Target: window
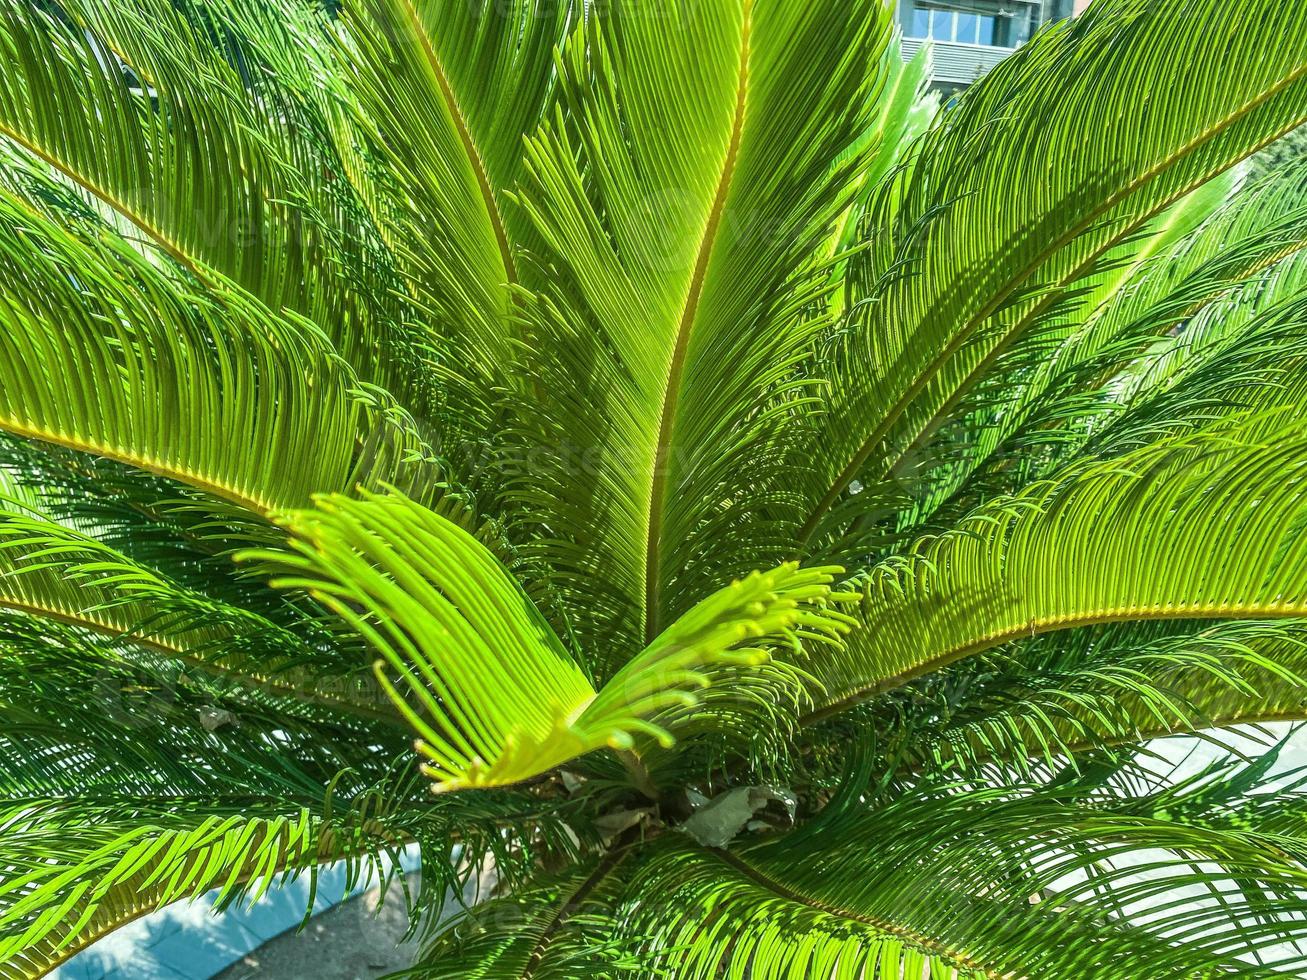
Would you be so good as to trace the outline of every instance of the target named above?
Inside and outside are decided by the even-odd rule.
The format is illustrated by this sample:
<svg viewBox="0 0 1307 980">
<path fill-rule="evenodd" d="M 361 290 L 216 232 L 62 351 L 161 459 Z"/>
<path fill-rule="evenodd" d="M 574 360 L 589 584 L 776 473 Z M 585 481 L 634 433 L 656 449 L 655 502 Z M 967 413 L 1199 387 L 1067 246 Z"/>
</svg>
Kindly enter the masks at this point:
<svg viewBox="0 0 1307 980">
<path fill-rule="evenodd" d="M 1036 6 L 1023 4 L 1013 4 L 1011 9 L 1003 11 L 1001 15 L 1009 18 L 1007 45 L 1011 47 L 1017 47 L 1030 39 L 1039 26 L 1039 11 Z"/>
<path fill-rule="evenodd" d="M 973 13 L 958 12 L 956 18 L 954 40 L 967 43 L 977 43 L 978 26 L 979 16 Z"/>
<path fill-rule="evenodd" d="M 1037 0 L 938 0 L 914 0 L 905 8 L 904 31 L 908 37 L 928 38 L 938 41 L 994 46 L 1015 47 L 1029 39 L 1040 24 L 1040 4 Z"/>
</svg>

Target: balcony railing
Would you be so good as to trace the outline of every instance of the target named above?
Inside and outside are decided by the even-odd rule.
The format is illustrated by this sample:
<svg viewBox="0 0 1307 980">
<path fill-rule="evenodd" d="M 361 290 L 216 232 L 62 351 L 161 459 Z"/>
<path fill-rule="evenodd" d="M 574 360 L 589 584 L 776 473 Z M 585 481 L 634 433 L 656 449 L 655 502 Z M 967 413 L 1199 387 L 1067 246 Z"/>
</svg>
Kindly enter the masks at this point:
<svg viewBox="0 0 1307 980">
<path fill-rule="evenodd" d="M 949 90 L 975 83 L 1008 56 L 1036 30 L 1051 21 L 1070 15 L 1073 10 L 1072 0 L 899 0 L 895 5 L 897 18 L 904 33 L 902 52 L 905 59 L 913 58 L 930 35 L 934 51 L 931 80 L 935 86 Z"/>
<path fill-rule="evenodd" d="M 934 41 L 931 80 L 934 85 L 953 87 L 969 85 L 977 81 L 1016 49 L 1006 47 L 941 41 Z M 922 39 L 905 37 L 902 43 L 902 53 L 905 60 L 912 58 L 926 42 Z"/>
</svg>

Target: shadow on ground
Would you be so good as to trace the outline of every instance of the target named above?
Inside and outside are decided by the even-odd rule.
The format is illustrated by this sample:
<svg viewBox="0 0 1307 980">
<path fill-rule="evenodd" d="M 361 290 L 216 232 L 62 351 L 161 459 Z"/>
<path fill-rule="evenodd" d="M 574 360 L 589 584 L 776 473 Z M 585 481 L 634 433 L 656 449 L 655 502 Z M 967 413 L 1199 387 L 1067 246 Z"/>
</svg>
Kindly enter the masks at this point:
<svg viewBox="0 0 1307 980">
<path fill-rule="evenodd" d="M 408 922 L 400 884 L 394 882 L 383 903 L 376 889 L 344 902 L 313 918 L 302 932 L 291 929 L 270 940 L 214 976 L 214 980 L 373 980 L 411 965 L 418 951 L 418 942 L 402 943 Z M 418 878 L 414 875 L 409 877 L 410 887 L 416 887 Z"/>
</svg>

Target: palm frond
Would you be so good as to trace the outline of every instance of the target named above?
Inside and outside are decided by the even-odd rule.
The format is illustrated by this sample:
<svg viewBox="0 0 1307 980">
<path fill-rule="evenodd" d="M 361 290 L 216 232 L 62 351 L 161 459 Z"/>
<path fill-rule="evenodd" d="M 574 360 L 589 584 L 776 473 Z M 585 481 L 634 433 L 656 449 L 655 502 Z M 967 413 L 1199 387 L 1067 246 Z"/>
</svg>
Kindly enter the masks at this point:
<svg viewBox="0 0 1307 980">
<path fill-rule="evenodd" d="M 367 495 L 362 501 L 338 496 L 319 498 L 317 510 L 288 513 L 283 520 L 295 536 L 293 557 L 280 552 L 252 553 L 285 569 L 276 585 L 306 590 L 371 642 L 385 659 L 376 664 L 377 677 L 420 737 L 416 748 L 428 761 L 424 768 L 440 791 L 515 783 L 539 775 L 579 755 L 605 747 L 632 749 L 636 732 L 670 745 L 674 735 L 648 719 L 671 707 L 697 704 L 691 692 L 707 683 L 701 669 L 712 664 L 759 665 L 771 656 L 760 641 L 797 643 L 802 636 L 833 640 L 850 626 L 849 618 L 826 610 L 834 570 L 787 567 L 735 583 L 701 603 L 597 691 L 516 581 L 470 533 L 402 495 Z M 411 706 L 390 678 L 396 674 L 419 704 Z"/>
<path fill-rule="evenodd" d="M 215 890 L 221 907 L 335 859 L 356 879 L 414 843 L 423 850 L 422 921 L 477 877 L 487 901 L 434 932 L 413 977 L 943 978 L 1292 976 L 1307 968 L 1307 774 L 1285 772 L 1287 741 L 1187 778 L 1161 774 L 1147 740 L 1181 731 L 1221 744 L 1231 726 L 1306 715 L 1307 210 L 1302 166 L 1251 179 L 1237 162 L 1307 119 L 1307 7 L 1267 0 L 1108 0 L 1051 27 L 943 107 L 927 89 L 929 45 L 906 65 L 888 0 L 0 0 L 0 978 L 37 976 L 131 916 Z"/>
<path fill-rule="evenodd" d="M 828 692 L 816 714 L 822 716 L 966 656 L 1021 637 L 1097 623 L 1138 619 L 1288 617 L 1301 615 L 1303 587 L 1300 557 L 1303 497 L 1297 490 L 1303 449 L 1295 439 L 1296 423 L 1289 422 L 1264 435 L 1230 426 L 1166 440 L 980 508 L 956 531 L 920 541 L 912 550 L 873 567 L 864 583 L 863 629 L 853 633 L 844 653 L 827 652 L 813 667 Z"/>
<path fill-rule="evenodd" d="M 1048 29 L 967 93 L 923 143 L 911 166 L 884 190 L 885 220 L 868 222 L 869 247 L 855 273 L 865 281 L 857 318 L 839 344 L 829 405 L 815 438 L 828 449 L 821 466 L 794 475 L 809 512 L 800 537 L 816 543 L 833 530 L 826 517 L 855 481 L 870 486 L 887 478 L 883 462 L 926 431 L 991 369 L 996 358 L 1066 294 L 1099 271 L 1117 247 L 1157 214 L 1262 145 L 1302 122 L 1307 70 L 1302 11 L 1269 1 L 1229 9 L 1217 0 L 1162 4 L 1145 0 L 1103 0 L 1082 16 Z M 1150 112 L 1146 105 L 1160 90 L 1168 93 L 1167 112 Z M 1211 24 L 1212 30 L 1191 31 L 1194 23 Z"/>
<path fill-rule="evenodd" d="M 312 492 L 348 489 L 356 483 L 395 477 L 421 445 L 403 413 L 378 390 L 365 388 L 320 332 L 304 319 L 276 315 L 233 287 L 219 294 L 192 292 L 166 277 L 127 245 L 108 236 L 87 239 L 63 229 L 7 194 L 0 193 L 0 314 L 4 323 L 0 429 L 110 458 L 185 483 L 256 513 L 307 502 Z M 376 455 L 355 456 L 357 441 L 369 446 Z"/>
<path fill-rule="evenodd" d="M 633 881 L 624 928 L 670 954 L 666 964 L 676 977 L 920 976 L 958 978 L 1022 976 L 1291 976 L 1303 960 L 1291 947 L 1266 966 L 1254 966 L 1260 947 L 1301 938 L 1305 890 L 1299 822 L 1286 834 L 1257 832 L 1257 816 L 1298 806 L 1298 789 L 1252 797 L 1251 810 L 1229 811 L 1229 795 L 1240 797 L 1242 772 L 1227 768 L 1180 788 L 1137 796 L 980 789 L 903 800 L 871 813 L 847 802 L 803 829 L 738 852 L 707 851 L 672 841 L 654 850 Z M 1176 852 L 1173 862 L 1132 862 L 1154 848 Z M 1196 894 L 1178 897 L 1188 883 Z"/>
<path fill-rule="evenodd" d="M 397 281 L 390 259 L 359 200 L 339 190 L 349 184 L 312 178 L 342 168 L 324 123 L 249 62 L 233 63 L 222 23 L 204 20 L 202 4 L 175 4 L 144 0 L 110 6 L 70 0 L 55 14 L 23 0 L 10 0 L 2 13 L 8 71 L 0 90 L 0 134 L 73 184 L 112 220 L 207 283 L 223 278 L 237 283 L 273 310 L 288 309 L 313 320 L 369 382 L 412 385 L 416 342 L 397 317 L 391 290 L 375 290 L 385 280 Z"/>
<path fill-rule="evenodd" d="M 1131 745 L 1155 737 L 1204 729 L 1300 718 L 1307 710 L 1307 650 L 1302 622 L 1269 620 L 1222 623 L 1183 623 L 1115 624 L 1013 645 L 923 681 L 923 690 L 905 690 L 905 698 L 919 699 L 916 711 L 903 704 L 893 709 L 914 734 L 905 744 L 913 760 L 903 760 L 908 766 L 963 772 L 989 764 L 1007 765 L 1029 774 L 1033 762 L 1054 766 L 1057 759 L 1115 744 Z M 939 706 L 937 719 L 927 720 L 920 707 L 934 700 Z M 878 714 L 878 723 L 888 729 L 895 725 Z"/>
<path fill-rule="evenodd" d="M 789 375 L 816 330 L 802 310 L 830 287 L 816 260 L 854 193 L 846 178 L 866 167 L 868 156 L 847 154 L 875 118 L 881 79 L 865 69 L 879 63 L 889 35 L 888 9 L 881 2 L 786 4 L 748 2 L 664 4 L 656 18 L 622 3 L 598 4 L 560 57 L 560 109 L 527 144 L 527 167 L 518 200 L 537 238 L 524 265 L 531 373 L 538 380 L 522 427 L 530 474 L 509 486 L 508 501 L 525 511 L 517 525 L 577 597 L 574 624 L 589 647 L 635 650 L 720 581 L 783 561 L 783 555 L 701 568 L 705 579 L 667 594 L 668 582 L 689 569 L 681 542 L 733 487 L 748 496 L 746 450 L 769 423 L 761 407 L 770 395 L 803 401 Z M 573 490 L 579 464 L 596 490 L 583 498 Z M 751 416 L 750 431 L 726 434 L 720 426 Z"/>
<path fill-rule="evenodd" d="M 380 704 L 370 679 L 357 675 L 366 666 L 347 645 L 338 651 L 320 642 L 311 643 L 298 633 L 249 610 L 182 587 L 83 532 L 45 518 L 32 503 L 0 503 L 0 606 L 98 632 L 233 682 L 394 724 L 400 721 Z"/>
<path fill-rule="evenodd" d="M 1297 254 L 1307 242 L 1307 215 L 1301 204 L 1306 170 L 1273 177 L 1234 196 L 1178 244 L 1132 261 L 1129 280 L 1104 297 L 1077 302 L 1020 340 L 999 360 L 994 378 L 961 401 L 956 420 L 911 453 L 928 461 L 919 474 L 906 467 L 896 473 L 898 486 L 871 487 L 843 504 L 844 514 L 893 513 L 899 503 L 910 509 L 898 519 L 909 528 L 932 524 L 947 526 L 984 495 L 998 493 L 1055 470 L 1078 456 L 1086 441 L 1120 416 L 1132 414 L 1134 398 L 1173 384 L 1182 358 L 1198 339 L 1224 341 L 1232 348 L 1261 327 L 1260 313 L 1298 293 L 1297 260 L 1284 256 Z M 1246 408 L 1247 391 L 1236 391 L 1236 378 L 1248 382 L 1253 356 L 1244 355 L 1245 368 L 1231 370 L 1223 393 L 1212 392 L 1203 405 L 1176 406 L 1171 424 L 1208 422 L 1226 395 L 1231 409 Z M 1262 384 L 1284 374 L 1284 363 L 1262 347 Z M 840 547 L 865 546 L 868 535 L 854 530 Z M 1212 324 L 1212 329 L 1194 331 L 1194 321 Z M 1126 384 L 1125 376 L 1148 376 Z M 1187 200 L 1176 207 L 1191 210 Z"/>
<path fill-rule="evenodd" d="M 542 877 L 508 897 L 494 899 L 469 910 L 426 946 L 413 968 L 394 975 L 395 979 L 431 977 L 433 971 L 470 980 L 564 980 L 581 975 L 607 980 L 662 975 L 656 970 L 649 972 L 650 959 L 633 953 L 634 943 L 614 940 L 611 907 L 626 881 L 625 868 L 630 850 L 583 862 L 561 874 Z"/>
<path fill-rule="evenodd" d="M 351 0 L 341 5 L 341 30 L 334 32 L 340 52 L 337 84 L 374 146 L 388 163 L 387 176 L 396 186 L 379 218 L 387 227 L 410 289 L 480 383 L 503 383 L 502 366 L 517 359 L 518 329 L 514 322 L 510 286 L 519 279 L 505 198 L 522 172 L 522 140 L 543 117 L 553 89 L 552 53 L 580 13 L 581 4 L 473 1 Z"/>
<path fill-rule="evenodd" d="M 430 884 L 408 898 L 416 913 L 438 913 L 446 886 L 461 883 L 487 852 L 504 853 L 505 835 L 497 823 L 512 818 L 525 828 L 533 814 L 512 801 L 480 800 L 438 806 L 412 803 L 411 773 L 366 784 L 344 772 L 313 794 L 299 796 L 163 796 L 144 801 L 125 796 L 94 794 L 71 798 L 5 798 L 0 805 L 0 863 L 5 873 L 0 895 L 0 977 L 27 978 L 42 975 L 105 932 L 150 911 L 215 890 L 219 910 L 237 901 L 255 902 L 274 883 L 307 874 L 313 877 L 308 905 L 312 905 L 317 865 L 344 860 L 350 885 L 364 879 L 385 883 L 398 867 L 398 853 L 412 840 L 422 842 Z M 463 871 L 453 866 L 455 841 L 462 844 Z M 513 861 L 505 853 L 504 872 L 510 873 Z"/>
<path fill-rule="evenodd" d="M 0 618 L 0 660 L 5 667 L 0 687 L 0 757 L 3 761 L 0 791 L 12 797 L 75 796 L 99 791 L 144 798 L 177 795 L 261 795 L 308 792 L 345 766 L 368 772 L 380 756 L 357 749 L 364 739 L 394 756 L 406 747 L 402 732 L 345 715 L 297 710 L 289 699 L 215 682 L 202 673 L 185 671 L 173 661 L 76 629 L 9 613 Z"/>
</svg>

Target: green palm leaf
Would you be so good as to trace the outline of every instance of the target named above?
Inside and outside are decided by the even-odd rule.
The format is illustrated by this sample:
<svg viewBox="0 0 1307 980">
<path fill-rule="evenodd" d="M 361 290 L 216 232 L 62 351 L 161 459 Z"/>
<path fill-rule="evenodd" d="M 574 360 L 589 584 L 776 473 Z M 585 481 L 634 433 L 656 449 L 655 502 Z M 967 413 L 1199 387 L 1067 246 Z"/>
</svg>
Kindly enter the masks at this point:
<svg viewBox="0 0 1307 980">
<path fill-rule="evenodd" d="M 671 547 L 708 515 L 694 507 L 716 498 L 731 462 L 721 446 L 750 438 L 716 428 L 749 413 L 766 393 L 795 390 L 787 376 L 819 326 L 800 313 L 827 288 L 827 276 L 812 262 L 853 194 L 849 185 L 828 176 L 857 174 L 866 157 L 846 154 L 874 119 L 877 79 L 864 66 L 879 63 L 888 35 L 887 12 L 877 4 L 797 6 L 729 3 L 673 4 L 660 20 L 616 4 L 603 8 L 564 51 L 561 83 L 567 113 L 529 142 L 521 202 L 540 240 L 536 261 L 551 271 L 527 309 L 540 351 L 532 366 L 544 379 L 528 438 L 542 448 L 530 485 L 514 488 L 532 522 L 553 530 L 538 546 L 560 573 L 588 579 L 588 563 L 601 556 L 608 571 L 587 605 L 631 643 L 647 641 L 694 600 L 665 598 L 663 583 L 687 558 Z M 570 479 L 577 453 L 596 464 L 600 496 L 564 511 L 553 503 Z M 749 560 L 729 569 L 733 576 L 776 562 Z M 658 235 L 650 235 L 646 215 L 658 215 Z"/>
<path fill-rule="evenodd" d="M 914 749 L 922 761 L 914 765 L 963 770 L 995 761 L 1028 771 L 1030 760 L 1054 765 L 1058 756 L 1070 758 L 1094 745 L 1130 744 L 1176 732 L 1299 719 L 1307 708 L 1303 624 L 1294 620 L 1205 623 L 1120 624 L 1052 638 L 1046 643 L 1016 644 L 1008 656 L 999 648 L 990 663 L 965 664 L 940 679 L 968 692 L 956 700 L 934 732 L 922 732 Z"/>
<path fill-rule="evenodd" d="M 807 481 L 812 503 L 801 537 L 810 541 L 822 534 L 824 516 L 856 479 L 867 485 L 885 479 L 884 459 L 927 429 L 988 371 L 995 358 L 1086 276 L 1093 276 L 1114 249 L 1155 215 L 1224 170 L 1259 144 L 1302 123 L 1306 74 L 1301 11 L 1278 4 L 1249 4 L 1234 12 L 1209 1 L 1168 5 L 1124 0 L 1097 3 L 1087 15 L 1046 33 L 964 98 L 955 113 L 923 143 L 917 159 L 898 179 L 882 224 L 869 228 L 865 267 L 855 273 L 868 284 L 862 317 L 842 347 L 828 417 L 817 437 L 832 448 L 830 467 Z M 1140 107 L 1151 97 L 1150 73 L 1186 80 L 1170 89 L 1170 111 L 1151 114 Z M 919 271 L 909 277 L 894 272 L 905 263 Z M 1201 33 L 1186 29 L 1195 22 L 1212 26 Z M 1036 126 L 1049 141 L 1030 138 Z M 1002 199 L 992 197 L 997 188 L 1010 189 Z"/>
<path fill-rule="evenodd" d="M 341 497 L 319 498 L 317 510 L 292 513 L 284 519 L 295 536 L 296 558 L 279 552 L 251 553 L 287 569 L 278 585 L 306 590 L 369 639 L 385 659 L 375 665 L 378 679 L 420 735 L 417 749 L 428 761 L 424 768 L 439 791 L 517 783 L 598 748 L 631 749 L 635 732 L 650 735 L 670 746 L 673 734 L 646 719 L 673 706 L 694 707 L 693 690 L 709 682 L 698 670 L 713 663 L 745 667 L 765 663 L 771 655 L 756 643 L 786 639 L 797 648 L 803 635 L 835 640 L 849 619 L 824 610 L 834 569 L 799 570 L 792 565 L 738 582 L 708 599 L 667 630 L 597 691 L 520 587 L 474 536 L 407 498 L 394 494 L 357 500 Z M 389 678 L 397 674 L 418 702 L 412 707 Z"/>
<path fill-rule="evenodd" d="M 1053 25 L 956 98 L 930 89 L 930 45 L 906 64 L 890 0 L 114 0 L 0 0 L 0 978 L 40 976 L 130 917 L 215 890 L 225 906 L 329 860 L 370 875 L 401 847 L 422 848 L 423 885 L 404 894 L 424 924 L 451 891 L 481 900 L 425 937 L 412 977 L 1194 978 L 1301 975 L 1307 868 L 1303 773 L 1286 771 L 1295 737 L 1269 728 L 1304 718 L 1307 206 L 1301 165 L 1236 164 L 1307 120 L 1307 9 L 1270 0 L 1107 0 Z M 1219 746 L 1236 725 L 1261 736 L 1242 760 L 1164 776 L 1154 738 L 1189 732 Z"/>
<path fill-rule="evenodd" d="M 827 690 L 819 716 L 1005 641 L 1094 623 L 1160 618 L 1296 616 L 1304 609 L 1303 567 L 1298 556 L 1303 500 L 1297 489 L 1302 448 L 1293 438 L 1297 424 L 1279 425 L 1263 443 L 1238 427 L 1208 430 L 1192 437 L 1163 440 L 1121 458 L 978 509 L 958 531 L 920 541 L 911 551 L 870 569 L 863 584 L 865 628 L 856 632 L 844 655 L 823 656 L 813 666 Z"/>
<path fill-rule="evenodd" d="M 185 483 L 256 513 L 306 502 L 312 492 L 349 488 L 356 482 L 396 476 L 397 459 L 418 449 L 401 413 L 373 414 L 367 403 L 388 409 L 386 395 L 365 389 L 322 334 L 305 320 L 275 315 L 232 286 L 220 292 L 191 292 L 168 279 L 125 244 L 104 236 L 89 241 L 60 228 L 11 197 L 0 195 L 0 267 L 4 273 L 0 294 L 5 319 L 3 385 L 0 389 L 0 428 L 17 435 L 101 455 Z M 355 442 L 368 438 L 373 424 L 376 459 L 361 458 L 373 472 L 360 472 Z"/>
<path fill-rule="evenodd" d="M 1061 799 L 994 789 L 961 791 L 944 799 L 901 801 L 870 817 L 862 813 L 829 814 L 810 828 L 736 854 L 703 850 L 672 842 L 656 849 L 633 882 L 630 914 L 618 928 L 672 953 L 666 964 L 676 977 L 713 977 L 749 962 L 751 975 L 778 978 L 904 975 L 953 978 L 1032 976 L 1288 976 L 1302 958 L 1294 953 L 1260 971 L 1235 959 L 1269 937 L 1285 940 L 1298 936 L 1298 926 L 1271 919 L 1240 929 L 1221 924 L 1234 908 L 1259 909 L 1263 894 L 1302 889 L 1301 872 L 1285 855 L 1302 849 L 1294 830 L 1283 836 L 1243 829 L 1255 815 L 1243 812 L 1237 830 L 1230 826 L 1221 787 L 1240 778 L 1238 770 L 1224 770 L 1185 788 L 1125 799 L 1113 796 Z M 1163 877 L 1141 876 L 1125 856 L 1148 848 L 1173 849 L 1218 868 L 1217 874 L 1177 864 L 1157 866 Z M 1215 888 L 1208 900 L 1166 898 L 1184 880 Z M 1296 791 L 1259 800 L 1268 815 L 1295 803 Z M 636 902 L 635 895 L 669 895 L 671 902 Z"/>
</svg>

